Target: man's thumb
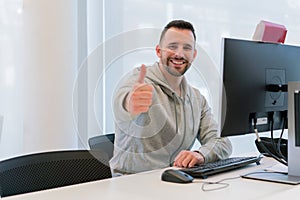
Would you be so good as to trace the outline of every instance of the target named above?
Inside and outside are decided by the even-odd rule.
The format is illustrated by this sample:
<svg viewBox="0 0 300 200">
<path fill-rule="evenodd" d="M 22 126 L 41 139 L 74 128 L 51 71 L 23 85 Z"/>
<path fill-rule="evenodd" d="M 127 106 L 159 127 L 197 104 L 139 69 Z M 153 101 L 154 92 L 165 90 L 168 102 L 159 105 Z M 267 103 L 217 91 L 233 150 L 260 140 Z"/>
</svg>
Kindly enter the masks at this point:
<svg viewBox="0 0 300 200">
<path fill-rule="evenodd" d="M 146 70 L 147 72 L 146 67 L 144 64 L 142 64 L 140 69 L 140 73 L 138 79 L 138 83 L 142 84 L 143 82 L 144 84 L 145 75 L 146 77 Z"/>
</svg>

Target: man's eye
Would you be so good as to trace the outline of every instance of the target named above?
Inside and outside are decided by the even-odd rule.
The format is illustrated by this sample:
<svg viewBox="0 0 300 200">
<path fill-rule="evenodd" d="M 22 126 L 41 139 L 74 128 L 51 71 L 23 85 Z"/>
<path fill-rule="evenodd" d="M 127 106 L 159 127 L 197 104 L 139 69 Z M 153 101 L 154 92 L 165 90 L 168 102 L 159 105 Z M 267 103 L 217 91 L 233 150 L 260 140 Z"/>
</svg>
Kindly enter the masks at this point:
<svg viewBox="0 0 300 200">
<path fill-rule="evenodd" d="M 192 50 L 192 47 L 188 46 L 186 46 L 185 45 L 184 50 Z"/>
<path fill-rule="evenodd" d="M 168 49 L 174 50 L 178 47 L 175 45 L 171 45 L 167 47 L 170 48 Z"/>
</svg>

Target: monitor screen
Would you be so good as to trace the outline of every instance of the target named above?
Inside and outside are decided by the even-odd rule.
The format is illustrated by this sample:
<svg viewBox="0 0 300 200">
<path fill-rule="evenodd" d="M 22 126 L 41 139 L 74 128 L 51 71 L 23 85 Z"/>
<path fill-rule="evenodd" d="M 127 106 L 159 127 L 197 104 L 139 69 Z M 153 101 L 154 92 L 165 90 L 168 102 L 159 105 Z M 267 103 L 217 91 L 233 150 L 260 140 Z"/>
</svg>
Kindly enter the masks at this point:
<svg viewBox="0 0 300 200">
<path fill-rule="evenodd" d="M 245 134 L 254 132 L 253 125 L 253 120 L 256 119 L 256 126 L 259 131 L 269 131 L 272 125 L 274 130 L 288 127 L 283 122 L 287 117 L 288 100 L 287 99 L 287 83 L 291 81 L 300 81 L 300 47 L 295 46 L 238 39 L 223 38 L 223 83 L 222 100 L 221 123 L 221 137 Z"/>
</svg>

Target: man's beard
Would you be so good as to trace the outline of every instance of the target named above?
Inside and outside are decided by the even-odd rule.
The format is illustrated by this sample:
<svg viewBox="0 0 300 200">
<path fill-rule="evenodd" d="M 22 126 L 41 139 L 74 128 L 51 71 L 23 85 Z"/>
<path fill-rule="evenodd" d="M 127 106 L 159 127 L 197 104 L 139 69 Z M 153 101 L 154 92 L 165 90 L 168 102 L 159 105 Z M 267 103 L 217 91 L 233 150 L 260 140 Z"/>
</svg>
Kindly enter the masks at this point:
<svg viewBox="0 0 300 200">
<path fill-rule="evenodd" d="M 192 63 L 187 60 L 182 58 L 181 60 L 185 60 L 184 61 L 186 65 L 184 71 L 180 72 L 173 68 L 169 66 L 170 60 L 171 59 L 173 59 L 169 57 L 166 62 L 162 62 L 162 64 L 165 70 L 170 74 L 174 76 L 179 77 L 185 74 L 186 71 L 188 70 Z"/>
</svg>

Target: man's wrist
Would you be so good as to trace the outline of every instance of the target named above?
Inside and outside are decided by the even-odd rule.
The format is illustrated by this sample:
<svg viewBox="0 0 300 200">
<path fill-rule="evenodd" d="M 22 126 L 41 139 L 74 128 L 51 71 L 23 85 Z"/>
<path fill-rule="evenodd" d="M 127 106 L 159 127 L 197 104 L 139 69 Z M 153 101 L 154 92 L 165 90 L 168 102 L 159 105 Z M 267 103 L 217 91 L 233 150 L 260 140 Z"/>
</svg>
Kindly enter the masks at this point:
<svg viewBox="0 0 300 200">
<path fill-rule="evenodd" d="M 202 153 L 198 150 L 194 150 L 193 152 L 195 152 L 199 154 L 200 154 L 203 159 L 203 163 L 205 163 L 205 158 Z"/>
</svg>

